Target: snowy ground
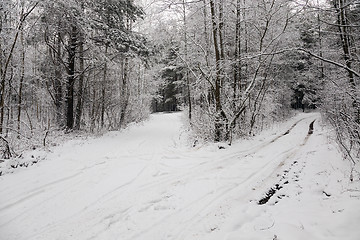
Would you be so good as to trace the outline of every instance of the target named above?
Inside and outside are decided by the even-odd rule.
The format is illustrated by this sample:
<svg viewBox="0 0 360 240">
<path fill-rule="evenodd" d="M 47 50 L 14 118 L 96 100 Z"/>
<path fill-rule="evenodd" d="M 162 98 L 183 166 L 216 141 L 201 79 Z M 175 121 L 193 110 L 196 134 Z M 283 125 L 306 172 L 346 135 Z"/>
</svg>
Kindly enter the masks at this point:
<svg viewBox="0 0 360 240">
<path fill-rule="evenodd" d="M 123 132 L 112 132 L 100 138 L 88 140 L 74 140 L 52 149 L 45 159 L 30 167 L 17 169 L 12 173 L 0 177 L 0 240 L 62 239 L 83 239 L 160 240 L 164 239 L 181 240 L 237 240 L 260 239 L 295 240 L 299 239 L 360 240 L 360 181 L 349 182 L 350 169 L 348 161 L 344 160 L 321 123 L 320 115 L 315 113 L 302 114 L 250 140 L 243 140 L 221 150 L 213 144 L 191 148 L 186 145 L 186 133 L 181 127 L 181 116 L 177 114 L 153 114 L 150 120 L 139 126 L 133 126 Z M 307 135 L 308 124 L 316 118 L 314 135 Z"/>
</svg>

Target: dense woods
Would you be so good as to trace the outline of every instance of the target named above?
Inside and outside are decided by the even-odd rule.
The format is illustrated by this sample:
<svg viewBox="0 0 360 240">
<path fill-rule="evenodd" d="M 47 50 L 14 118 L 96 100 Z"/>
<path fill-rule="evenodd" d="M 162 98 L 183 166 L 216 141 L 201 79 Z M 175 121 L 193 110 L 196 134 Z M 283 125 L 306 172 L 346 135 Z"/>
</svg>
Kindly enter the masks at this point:
<svg viewBox="0 0 360 240">
<path fill-rule="evenodd" d="M 291 116 L 293 108 L 301 111 L 320 110 L 335 129 L 338 142 L 349 158 L 355 163 L 360 153 L 359 44 L 360 2 L 356 0 L 307 1 L 303 0 L 169 0 L 147 1 L 125 0 L 3 0 L 0 6 L 0 132 L 4 142 L 9 142 L 12 151 L 20 152 L 26 148 L 43 143 L 48 134 L 77 131 L 92 132 L 121 129 L 130 123 L 143 120 L 153 111 L 186 111 L 190 128 L 194 131 L 194 143 L 200 140 L 232 142 L 236 138 L 255 134 L 273 123 Z"/>
<path fill-rule="evenodd" d="M 143 35 L 133 30 L 133 24 L 144 16 L 144 11 L 131 1 L 115 1 L 111 0 L 101 1 L 14 1 L 10 0 L 1 2 L 1 59 L 1 72 L 0 131 L 4 137 L 24 146 L 34 144 L 48 133 L 59 132 L 69 132 L 76 130 L 95 132 L 105 129 L 119 129 L 131 122 L 143 120 L 149 113 L 149 107 L 154 89 L 151 73 L 147 70 L 151 56 L 151 51 L 146 39 Z"/>
</svg>

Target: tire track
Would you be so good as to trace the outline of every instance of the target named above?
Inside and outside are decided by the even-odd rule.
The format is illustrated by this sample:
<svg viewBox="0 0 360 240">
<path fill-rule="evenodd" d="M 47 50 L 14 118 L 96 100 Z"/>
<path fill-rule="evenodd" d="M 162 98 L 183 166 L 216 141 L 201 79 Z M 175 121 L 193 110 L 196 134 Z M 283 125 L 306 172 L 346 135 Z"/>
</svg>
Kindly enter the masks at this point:
<svg viewBox="0 0 360 240">
<path fill-rule="evenodd" d="M 177 230 L 170 231 L 176 233 L 172 236 L 179 236 L 170 239 L 184 239 L 184 233 L 188 232 L 187 230 L 191 229 L 194 224 L 198 224 L 208 214 L 210 209 L 217 205 L 225 199 L 244 189 L 244 185 L 248 185 L 255 180 L 261 179 L 265 180 L 273 175 L 273 174 L 281 164 L 295 155 L 300 150 L 297 148 L 303 144 L 295 144 L 297 145 L 275 156 L 263 165 L 260 166 L 244 178 L 241 182 L 234 184 L 229 184 L 229 186 L 225 188 L 222 186 L 220 191 L 219 189 L 209 192 L 201 197 L 191 204 L 179 209 L 156 222 L 140 233 L 137 234 L 130 238 L 130 240 L 146 238 L 145 234 L 149 233 L 153 231 L 157 231 L 157 227 L 161 226 L 165 222 L 169 222 L 173 218 L 184 219 L 183 213 L 185 213 L 187 219 L 193 219 Z M 255 153 L 279 140 L 282 137 L 290 134 L 292 129 L 300 122 L 308 118 L 303 118 L 298 121 L 289 128 L 286 133 L 278 136 L 270 141 L 263 144 L 255 148 Z M 212 168 L 208 168 L 210 164 L 201 165 L 201 169 L 207 167 L 209 171 L 214 169 Z M 193 178 L 194 174 L 188 174 L 187 178 Z M 226 160 L 234 160 L 229 155 Z M 201 203 L 202 207 L 198 208 L 197 203 Z M 183 175 L 178 177 L 183 180 L 185 176 Z M 192 215 L 188 215 L 189 211 Z"/>
<path fill-rule="evenodd" d="M 59 184 L 64 182 L 75 178 L 81 175 L 83 173 L 82 171 L 74 174 L 57 180 L 46 184 L 39 187 L 31 190 L 25 193 L 25 196 L 19 197 L 18 198 L 18 199 L 12 202 L 5 204 L 2 206 L 0 206 L 0 212 L 8 209 L 33 198 L 38 195 L 45 192 L 48 187 Z"/>
<path fill-rule="evenodd" d="M 205 160 L 196 164 L 183 167 L 185 168 L 170 169 L 169 175 L 160 175 L 152 178 L 145 182 L 143 175 L 151 164 L 161 164 L 160 158 L 169 155 L 164 149 L 154 149 L 153 155 L 151 159 L 147 160 L 148 163 L 137 173 L 135 177 L 126 182 L 106 191 L 105 193 L 77 212 L 68 216 L 67 219 L 87 219 L 83 216 L 95 216 L 95 220 L 100 220 L 97 224 L 105 225 L 109 215 L 112 219 L 109 227 L 113 226 L 122 219 L 121 215 L 127 213 L 128 208 L 125 206 L 126 211 L 118 211 L 108 208 L 106 204 L 116 202 L 129 204 L 125 198 L 118 198 L 121 196 L 129 196 L 135 206 L 140 206 L 147 203 L 152 200 L 148 196 L 140 199 L 135 198 L 139 193 L 148 191 L 157 194 L 159 189 L 167 191 L 174 190 L 178 187 L 175 183 L 179 182 L 191 183 L 195 181 L 199 181 L 199 177 L 213 178 L 218 174 L 222 173 L 221 167 L 230 168 L 238 166 L 243 166 L 245 161 L 252 159 L 253 155 L 258 156 L 261 151 L 268 147 L 273 146 L 278 140 L 291 136 L 293 129 L 301 122 L 311 117 L 307 117 L 298 120 L 284 133 L 272 138 L 266 138 L 265 142 L 257 145 L 250 149 L 234 152 L 236 153 L 216 152 L 213 157 L 209 154 L 202 157 Z M 175 222 L 179 217 L 186 220 L 181 228 L 175 225 L 171 225 L 175 234 L 171 239 L 178 239 L 184 233 L 184 229 L 190 229 L 194 224 L 198 224 L 210 211 L 227 197 L 232 196 L 255 180 L 265 177 L 271 176 L 274 166 L 287 157 L 294 149 L 289 149 L 286 151 L 282 152 L 263 164 L 259 165 L 245 176 L 220 184 L 221 186 L 201 194 L 193 201 L 158 219 L 150 226 L 146 227 L 143 231 L 132 236 L 128 239 L 146 239 L 146 234 L 152 233 L 157 230 L 164 222 L 171 221 Z M 71 185 L 70 188 L 77 184 L 82 186 L 89 176 L 93 171 L 97 172 L 100 165 L 96 164 L 71 175 L 56 180 L 33 189 L 20 196 L 15 200 L 0 207 L 0 212 L 23 203 L 45 193 L 48 195 L 45 201 L 55 198 L 59 191 L 69 191 L 62 184 Z M 193 152 L 185 154 L 182 152 L 172 151 L 171 154 L 180 159 L 198 159 L 200 155 Z M 46 233 L 50 229 L 58 228 L 58 224 L 65 225 L 58 221 L 49 224 L 41 228 L 40 232 Z M 106 228 L 98 232 L 93 232 L 93 236 L 99 236 Z M 98 218 L 95 214 L 98 209 L 102 210 L 101 214 Z M 115 163 L 108 167 L 114 167 L 118 165 Z M 141 217 L 141 213 L 137 213 L 136 217 Z M 305 138 L 304 146 L 308 140 Z M 141 156 L 135 154 L 134 158 Z M 100 174 L 107 170 L 103 169 Z M 82 190 L 78 186 L 77 190 Z M 163 203 L 163 198 L 159 203 Z M 144 214 L 148 214 L 146 209 Z M 219 182 L 224 180 L 218 179 Z"/>
<path fill-rule="evenodd" d="M 279 135 L 272 139 L 260 144 L 251 149 L 240 151 L 224 156 L 219 160 L 214 160 L 209 161 L 209 160 L 205 161 L 198 165 L 194 167 L 189 168 L 186 173 L 182 173 L 176 176 L 167 176 L 162 179 L 158 181 L 147 183 L 141 186 L 139 186 L 139 190 L 143 191 L 144 190 L 155 187 L 162 184 L 170 181 L 175 182 L 180 178 L 188 177 L 193 177 L 196 173 L 207 171 L 211 171 L 219 166 L 219 164 L 224 165 L 229 162 L 233 161 L 238 162 L 238 159 L 241 157 L 245 158 L 251 155 L 256 153 L 274 143 L 283 137 L 291 133 L 291 132 L 300 122 L 312 117 L 307 117 L 299 120 L 294 123 L 286 132 Z M 190 159 L 193 156 L 189 156 Z"/>
</svg>

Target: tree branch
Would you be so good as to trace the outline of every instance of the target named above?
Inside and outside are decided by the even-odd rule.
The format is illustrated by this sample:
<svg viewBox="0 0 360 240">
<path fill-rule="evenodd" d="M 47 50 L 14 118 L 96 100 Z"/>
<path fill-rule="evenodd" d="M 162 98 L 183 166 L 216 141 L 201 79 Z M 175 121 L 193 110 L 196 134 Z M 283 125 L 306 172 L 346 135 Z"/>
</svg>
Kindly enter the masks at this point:
<svg viewBox="0 0 360 240">
<path fill-rule="evenodd" d="M 360 77 L 360 73 L 359 73 L 353 69 L 350 68 L 345 65 L 339 63 L 322 57 L 313 53 L 308 50 L 301 48 L 300 48 L 295 49 L 295 50 L 307 53 L 308 54 L 311 56 L 316 58 L 320 60 L 331 64 L 337 66 L 346 70 L 350 72 L 351 72 L 358 77 Z"/>
</svg>

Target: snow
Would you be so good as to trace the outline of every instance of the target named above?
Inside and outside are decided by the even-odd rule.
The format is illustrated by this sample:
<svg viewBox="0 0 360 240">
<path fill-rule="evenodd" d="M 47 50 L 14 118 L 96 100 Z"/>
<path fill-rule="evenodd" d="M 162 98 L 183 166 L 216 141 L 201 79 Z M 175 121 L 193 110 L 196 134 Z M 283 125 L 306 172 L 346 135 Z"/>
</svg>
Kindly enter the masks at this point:
<svg viewBox="0 0 360 240">
<path fill-rule="evenodd" d="M 111 132 L 99 138 L 74 140 L 52 148 L 47 154 L 35 152 L 45 159 L 30 167 L 18 169 L 0 177 L 0 239 L 27 239 L 136 239 L 140 240 L 183 239 L 229 240 L 244 239 L 297 239 L 328 240 L 337 239 L 360 240 L 360 186 L 359 179 L 350 182 L 350 162 L 344 159 L 331 137 L 331 131 L 323 125 L 319 113 L 299 114 L 294 118 L 270 129 L 251 139 L 237 141 L 224 149 L 219 149 L 217 144 L 209 144 L 193 147 L 187 143 L 187 131 L 182 126 L 181 113 L 170 114 L 155 114 L 146 122 L 134 125 L 121 132 Z M 307 135 L 308 125 L 316 118 L 314 135 Z M 258 202 L 265 198 L 270 189 L 275 189 L 275 193 L 263 205 Z"/>
</svg>

